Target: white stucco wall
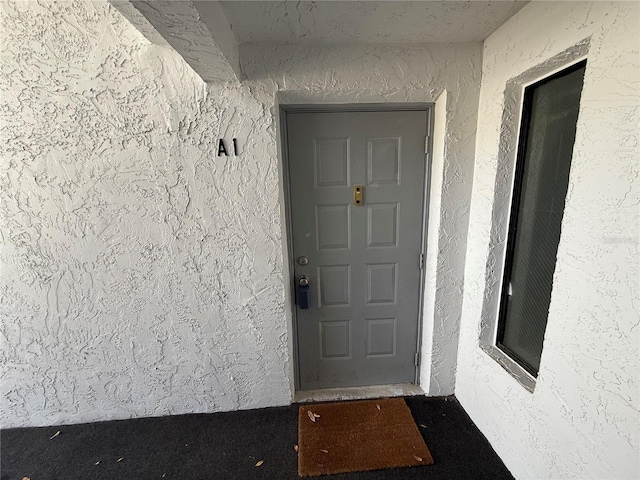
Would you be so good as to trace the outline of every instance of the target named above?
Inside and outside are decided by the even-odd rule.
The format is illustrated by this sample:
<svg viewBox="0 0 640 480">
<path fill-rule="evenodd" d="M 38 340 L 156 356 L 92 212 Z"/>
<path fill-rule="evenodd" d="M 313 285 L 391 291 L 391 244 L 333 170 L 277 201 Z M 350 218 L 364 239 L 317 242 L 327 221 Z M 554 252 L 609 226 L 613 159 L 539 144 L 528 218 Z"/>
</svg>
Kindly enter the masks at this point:
<svg viewBox="0 0 640 480">
<path fill-rule="evenodd" d="M 274 142 L 266 132 L 243 144 L 243 157 L 218 158 L 215 154 L 218 135 L 229 142 L 236 131 L 246 140 L 257 126 L 270 126 L 271 116 L 245 89 L 225 97 L 223 88 L 212 94 L 181 58 L 168 50 L 149 45 L 120 15 L 103 2 L 2 2 L 2 157 L 0 178 L 2 195 L 1 301 L 2 426 L 40 425 L 187 412 L 201 412 L 284 404 L 289 401 L 287 334 L 284 323 L 277 173 Z"/>
<path fill-rule="evenodd" d="M 449 362 L 453 371 L 455 371 L 455 357 L 457 353 L 457 344 L 455 350 L 451 348 L 451 342 L 443 342 L 443 326 L 447 325 L 446 320 L 446 307 L 436 301 L 438 294 L 438 273 L 443 270 L 438 268 L 439 238 L 442 208 L 441 197 L 437 195 L 430 195 L 428 210 L 427 241 L 427 249 L 425 261 L 425 277 L 423 318 L 428 319 L 441 319 L 438 323 L 433 323 L 435 328 L 423 328 L 422 333 L 422 356 L 420 368 L 420 382 L 426 394 L 441 395 L 443 390 L 452 392 L 455 377 L 451 378 L 443 374 L 442 362 Z M 434 108 L 434 122 L 431 158 L 431 173 L 430 189 L 435 192 L 441 191 L 444 178 L 445 153 L 447 92 L 445 90 L 436 101 Z M 453 360 L 442 354 L 443 347 L 454 356 Z M 441 385 L 438 377 L 449 378 L 445 385 Z M 436 304 L 441 310 L 436 318 Z"/>
<path fill-rule="evenodd" d="M 446 140 L 440 192 L 441 204 L 434 302 L 450 304 L 425 320 L 425 326 L 451 342 L 432 351 L 436 357 L 448 355 L 441 368 L 441 393 L 453 392 L 468 207 L 470 201 L 481 54 L 479 44 L 440 45 L 416 47 L 369 47 L 303 48 L 281 45 L 247 45 L 244 50 L 246 81 L 241 85 L 205 85 L 172 50 L 148 43 L 123 17 L 104 2 L 1 2 L 2 41 L 0 93 L 3 101 L 0 176 L 0 265 L 1 419 L 3 427 L 43 425 L 190 412 L 209 412 L 288 404 L 291 400 L 292 359 L 285 288 L 276 102 L 433 102 L 447 89 Z M 241 149 L 238 157 L 217 157 L 217 140 L 236 138 Z"/>
<path fill-rule="evenodd" d="M 485 41 L 483 57 L 483 73 L 479 110 L 475 168 L 466 263 L 463 313 L 455 395 L 517 478 L 639 478 L 639 472 L 640 305 L 638 301 L 639 153 L 638 149 L 640 12 L 638 3 L 531 2 Z M 590 43 L 567 198 L 541 366 L 534 392 L 530 393 L 478 347 L 481 320 L 484 300 L 498 287 L 499 272 L 486 272 L 494 262 L 489 243 L 496 178 L 510 173 L 496 172 L 505 82 L 589 37 Z"/>
</svg>

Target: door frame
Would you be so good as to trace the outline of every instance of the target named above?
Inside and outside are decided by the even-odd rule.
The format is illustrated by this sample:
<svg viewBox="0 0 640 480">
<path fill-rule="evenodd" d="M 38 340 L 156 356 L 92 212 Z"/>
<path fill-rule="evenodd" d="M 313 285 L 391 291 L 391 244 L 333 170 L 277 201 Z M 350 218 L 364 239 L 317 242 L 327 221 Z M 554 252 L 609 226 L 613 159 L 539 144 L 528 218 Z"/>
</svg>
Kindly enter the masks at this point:
<svg viewBox="0 0 640 480">
<path fill-rule="evenodd" d="M 282 161 L 282 184 L 284 196 L 284 219 L 286 234 L 286 242 L 285 261 L 288 271 L 289 284 L 286 288 L 290 299 L 289 306 L 291 313 L 293 343 L 294 394 L 300 390 L 300 372 L 298 343 L 295 277 L 294 273 L 295 263 L 293 248 L 293 230 L 291 210 L 291 181 L 289 169 L 288 136 L 287 115 L 293 113 L 329 113 L 376 112 L 427 111 L 427 123 L 425 145 L 425 179 L 422 197 L 421 237 L 420 241 L 422 254 L 422 268 L 420 268 L 416 349 L 417 356 L 414 375 L 414 384 L 419 386 L 422 342 L 427 248 L 427 233 L 432 162 L 434 117 L 435 103 L 429 102 L 390 103 L 374 103 L 316 104 L 279 104 L 279 118 Z"/>
</svg>

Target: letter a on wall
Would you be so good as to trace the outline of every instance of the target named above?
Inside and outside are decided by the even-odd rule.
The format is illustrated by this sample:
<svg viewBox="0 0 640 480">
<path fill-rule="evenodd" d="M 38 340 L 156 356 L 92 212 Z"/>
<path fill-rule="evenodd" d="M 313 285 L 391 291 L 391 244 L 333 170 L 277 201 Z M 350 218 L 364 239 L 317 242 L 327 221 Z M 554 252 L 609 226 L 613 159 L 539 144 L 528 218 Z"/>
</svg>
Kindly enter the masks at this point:
<svg viewBox="0 0 640 480">
<path fill-rule="evenodd" d="M 218 151 L 218 156 L 220 156 L 223 154 L 228 157 L 228 153 L 225 146 L 223 138 L 219 140 Z"/>
</svg>

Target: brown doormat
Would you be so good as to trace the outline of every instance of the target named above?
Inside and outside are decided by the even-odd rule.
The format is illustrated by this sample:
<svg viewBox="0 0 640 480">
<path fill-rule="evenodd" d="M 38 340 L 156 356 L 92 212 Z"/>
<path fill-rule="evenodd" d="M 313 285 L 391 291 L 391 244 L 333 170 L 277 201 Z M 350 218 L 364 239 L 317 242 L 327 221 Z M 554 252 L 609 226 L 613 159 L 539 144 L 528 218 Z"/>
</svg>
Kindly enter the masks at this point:
<svg viewBox="0 0 640 480">
<path fill-rule="evenodd" d="M 433 459 L 403 398 L 361 401 L 304 405 L 299 408 L 298 447 L 298 472 L 300 476 L 309 476 L 433 464 Z"/>
</svg>

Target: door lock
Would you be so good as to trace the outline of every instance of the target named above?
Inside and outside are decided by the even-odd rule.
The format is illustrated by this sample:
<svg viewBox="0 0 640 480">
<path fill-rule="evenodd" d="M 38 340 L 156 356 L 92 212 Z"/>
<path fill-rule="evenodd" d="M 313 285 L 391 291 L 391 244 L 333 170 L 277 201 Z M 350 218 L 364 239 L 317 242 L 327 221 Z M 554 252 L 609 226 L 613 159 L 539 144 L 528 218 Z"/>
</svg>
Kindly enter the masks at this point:
<svg viewBox="0 0 640 480">
<path fill-rule="evenodd" d="M 299 257 L 298 257 L 297 261 L 299 265 L 304 266 L 308 264 L 309 262 L 308 258 L 305 256 L 301 256 Z"/>
<path fill-rule="evenodd" d="M 300 309 L 310 309 L 310 292 L 309 281 L 308 277 L 303 275 L 299 277 L 297 289 L 298 305 Z"/>
</svg>

